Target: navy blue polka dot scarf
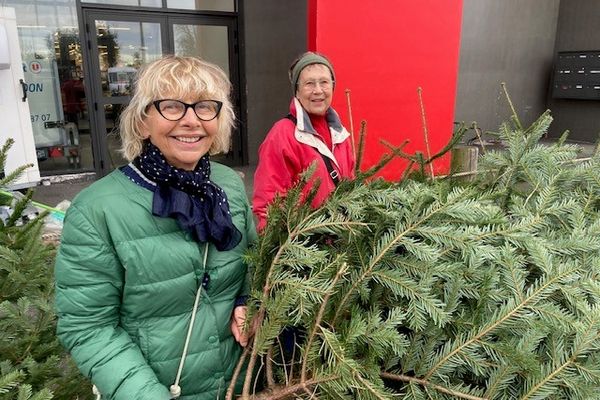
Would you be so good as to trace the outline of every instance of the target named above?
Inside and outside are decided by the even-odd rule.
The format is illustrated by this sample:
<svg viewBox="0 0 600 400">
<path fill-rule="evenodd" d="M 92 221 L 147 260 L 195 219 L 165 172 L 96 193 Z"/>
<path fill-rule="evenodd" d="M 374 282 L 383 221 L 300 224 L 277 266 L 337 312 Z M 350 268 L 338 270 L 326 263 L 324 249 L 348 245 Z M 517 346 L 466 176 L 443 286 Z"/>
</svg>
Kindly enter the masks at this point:
<svg viewBox="0 0 600 400">
<path fill-rule="evenodd" d="M 147 141 L 141 155 L 132 162 L 148 178 L 157 184 L 154 191 L 152 212 L 155 216 L 174 218 L 183 230 L 191 233 L 198 242 L 212 242 L 220 252 L 234 248 L 241 241 L 241 233 L 232 222 L 228 201 L 225 192 L 217 185 L 210 180 L 210 165 L 208 155 L 203 156 L 199 161 L 194 171 L 188 171 L 171 166 L 157 147 Z"/>
</svg>

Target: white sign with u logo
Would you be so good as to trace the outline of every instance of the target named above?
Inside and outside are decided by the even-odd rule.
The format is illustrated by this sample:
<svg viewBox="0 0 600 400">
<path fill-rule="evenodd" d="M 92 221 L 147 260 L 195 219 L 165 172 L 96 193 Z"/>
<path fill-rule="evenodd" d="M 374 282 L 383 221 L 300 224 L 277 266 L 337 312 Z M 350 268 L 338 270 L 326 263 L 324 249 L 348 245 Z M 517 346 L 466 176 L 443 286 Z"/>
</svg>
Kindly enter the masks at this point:
<svg viewBox="0 0 600 400">
<path fill-rule="evenodd" d="M 64 121 L 62 106 L 61 96 L 56 63 L 54 59 L 32 59 L 23 61 L 23 66 L 25 78 L 25 88 L 29 102 L 33 130 L 36 147 L 47 147 L 65 144 L 64 133 L 64 129 L 52 125 L 58 121 Z"/>
</svg>

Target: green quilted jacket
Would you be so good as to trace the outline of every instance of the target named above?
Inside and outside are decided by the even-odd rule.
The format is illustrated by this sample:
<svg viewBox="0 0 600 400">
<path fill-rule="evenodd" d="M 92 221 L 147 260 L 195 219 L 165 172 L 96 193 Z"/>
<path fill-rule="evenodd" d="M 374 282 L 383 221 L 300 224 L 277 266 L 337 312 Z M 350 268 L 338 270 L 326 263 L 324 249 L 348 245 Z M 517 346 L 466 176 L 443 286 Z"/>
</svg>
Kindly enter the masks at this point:
<svg viewBox="0 0 600 400">
<path fill-rule="evenodd" d="M 155 217 L 151 212 L 153 192 L 133 182 L 118 169 L 79 193 L 68 210 L 55 269 L 58 324 L 57 333 L 64 346 L 69 350 L 82 373 L 90 378 L 102 394 L 102 399 L 129 400 L 165 400 L 171 397 L 168 389 L 175 379 L 181 356 L 197 289 L 206 273 L 210 278 L 207 289 L 203 291 L 180 383 L 183 400 L 222 399 L 242 350 L 230 331 L 231 314 L 237 297 L 248 293 L 247 267 L 242 260 L 243 253 L 256 236 L 254 223 L 241 179 L 234 171 L 220 164 L 211 163 L 211 180 L 220 186 L 227 194 L 234 223 L 243 235 L 241 243 L 231 251 L 219 252 L 212 244 L 208 246 L 208 255 L 205 272 L 202 267 L 205 245 L 195 242 L 189 234 L 181 230 L 174 219 Z"/>
</svg>

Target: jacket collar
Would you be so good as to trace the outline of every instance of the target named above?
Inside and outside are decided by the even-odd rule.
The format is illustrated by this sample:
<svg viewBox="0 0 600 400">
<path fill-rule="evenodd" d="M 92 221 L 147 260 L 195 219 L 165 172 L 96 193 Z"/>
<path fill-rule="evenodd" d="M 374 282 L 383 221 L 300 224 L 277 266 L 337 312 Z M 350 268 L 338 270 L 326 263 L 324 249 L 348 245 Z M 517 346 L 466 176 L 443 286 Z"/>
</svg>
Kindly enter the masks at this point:
<svg viewBox="0 0 600 400">
<path fill-rule="evenodd" d="M 317 135 L 316 131 L 313 127 L 308 114 L 301 104 L 298 99 L 294 97 L 290 105 L 290 113 L 297 118 L 296 127 L 301 132 Z M 346 140 L 350 135 L 343 126 L 337 113 L 332 107 L 329 107 L 326 114 L 326 118 L 331 134 L 333 144 L 339 144 Z"/>
</svg>

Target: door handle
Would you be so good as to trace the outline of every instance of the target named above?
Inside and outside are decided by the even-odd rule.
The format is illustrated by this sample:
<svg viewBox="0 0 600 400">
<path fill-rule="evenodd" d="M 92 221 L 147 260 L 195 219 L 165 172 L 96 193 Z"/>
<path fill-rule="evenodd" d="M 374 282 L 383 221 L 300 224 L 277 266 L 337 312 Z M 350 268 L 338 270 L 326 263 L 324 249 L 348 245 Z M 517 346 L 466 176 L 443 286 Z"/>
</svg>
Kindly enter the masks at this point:
<svg viewBox="0 0 600 400">
<path fill-rule="evenodd" d="M 22 78 L 21 80 L 20 78 L 19 82 L 21 85 L 22 91 L 23 93 L 22 102 L 25 102 L 27 98 L 27 85 Z"/>
</svg>

